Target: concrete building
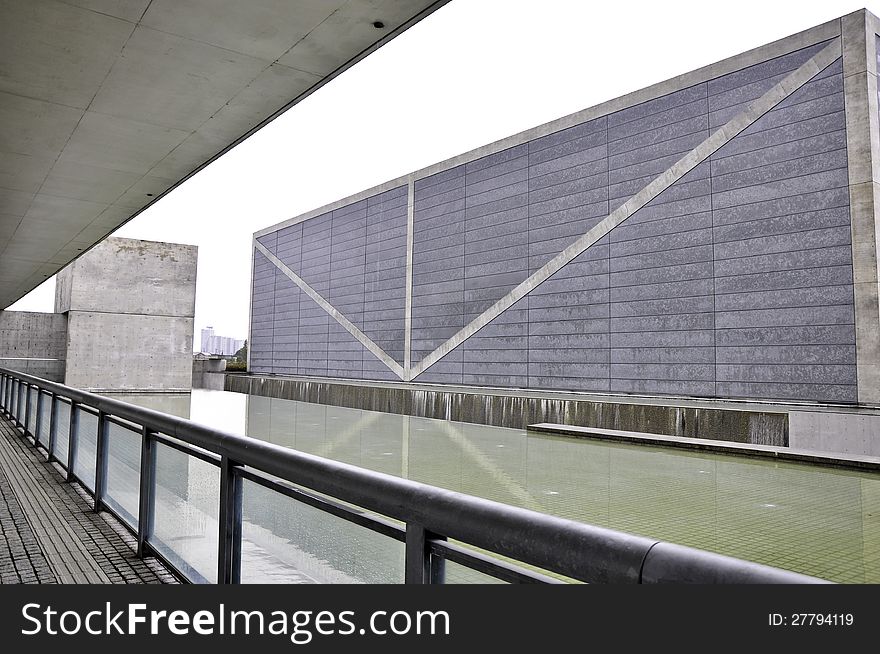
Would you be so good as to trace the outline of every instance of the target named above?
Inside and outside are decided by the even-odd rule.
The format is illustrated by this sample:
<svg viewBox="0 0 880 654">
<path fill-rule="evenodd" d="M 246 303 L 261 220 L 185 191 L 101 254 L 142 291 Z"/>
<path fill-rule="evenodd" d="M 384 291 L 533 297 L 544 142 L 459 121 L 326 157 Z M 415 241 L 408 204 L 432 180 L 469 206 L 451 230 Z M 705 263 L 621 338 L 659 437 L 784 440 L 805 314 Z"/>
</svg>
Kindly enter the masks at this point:
<svg viewBox="0 0 880 654">
<path fill-rule="evenodd" d="M 880 26 L 872 14 L 860 11 L 417 171 L 254 234 L 249 370 L 261 374 L 629 394 L 787 400 L 876 405 L 880 402 L 880 313 L 878 295 L 876 208 L 880 165 L 877 76 Z"/>
<path fill-rule="evenodd" d="M 0 367 L 21 371 L 82 389 L 125 391 L 188 391 L 192 381 L 192 338 L 195 295 L 197 248 L 193 246 L 118 238 L 109 238 L 60 272 L 56 287 L 55 313 L 0 312 Z"/>
<path fill-rule="evenodd" d="M 55 311 L 67 317 L 67 362 L 65 384 L 79 388 L 125 390 L 190 390 L 192 377 L 192 343 L 197 257 L 197 247 L 110 237 L 59 273 L 56 288 Z"/>
</svg>

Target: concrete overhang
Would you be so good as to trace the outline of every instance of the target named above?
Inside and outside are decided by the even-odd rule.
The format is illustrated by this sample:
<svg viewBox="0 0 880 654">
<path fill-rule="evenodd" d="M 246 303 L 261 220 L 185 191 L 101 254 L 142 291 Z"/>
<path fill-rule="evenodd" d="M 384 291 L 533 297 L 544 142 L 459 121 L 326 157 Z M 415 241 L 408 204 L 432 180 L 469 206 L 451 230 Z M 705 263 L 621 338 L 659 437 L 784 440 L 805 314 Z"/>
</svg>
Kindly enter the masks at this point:
<svg viewBox="0 0 880 654">
<path fill-rule="evenodd" d="M 449 0 L 0 0 L 0 310 L 13 303 L 166 193 L 292 105 Z"/>
</svg>

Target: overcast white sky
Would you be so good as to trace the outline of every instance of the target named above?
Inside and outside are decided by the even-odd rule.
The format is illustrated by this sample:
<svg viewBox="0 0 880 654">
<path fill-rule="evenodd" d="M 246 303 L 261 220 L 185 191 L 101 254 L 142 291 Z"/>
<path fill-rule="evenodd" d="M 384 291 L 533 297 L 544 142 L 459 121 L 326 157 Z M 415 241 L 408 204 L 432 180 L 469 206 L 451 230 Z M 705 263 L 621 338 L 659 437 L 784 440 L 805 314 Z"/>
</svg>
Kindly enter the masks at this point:
<svg viewBox="0 0 880 654">
<path fill-rule="evenodd" d="M 880 2 L 755 0 L 720 3 L 682 1 L 596 2 L 584 0 L 454 0 L 350 69 L 169 194 L 115 233 L 119 236 L 199 245 L 195 331 L 212 324 L 218 334 L 244 338 L 248 327 L 250 248 L 253 232 L 457 154 L 794 33 L 863 7 L 880 14 Z M 10 310 L 53 311 L 54 277 L 12 306 Z"/>
</svg>

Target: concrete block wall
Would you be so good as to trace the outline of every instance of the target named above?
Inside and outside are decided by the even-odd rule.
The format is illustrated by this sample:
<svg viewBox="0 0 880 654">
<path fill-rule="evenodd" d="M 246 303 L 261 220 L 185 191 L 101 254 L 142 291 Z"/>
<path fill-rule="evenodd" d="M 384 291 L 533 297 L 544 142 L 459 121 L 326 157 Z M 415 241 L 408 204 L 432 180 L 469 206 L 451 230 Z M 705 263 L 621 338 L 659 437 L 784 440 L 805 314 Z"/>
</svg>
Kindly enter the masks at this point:
<svg viewBox="0 0 880 654">
<path fill-rule="evenodd" d="M 869 13 L 860 12 L 426 169 L 255 234 L 250 370 L 260 373 L 626 393 L 843 402 L 880 402 L 872 381 L 863 372 L 880 363 L 864 343 L 878 319 L 873 310 L 856 312 L 862 287 L 854 285 L 854 255 L 875 239 L 853 221 L 852 166 L 863 158 L 865 126 L 848 115 L 843 52 L 852 52 L 853 30 L 846 23 L 861 20 L 863 50 L 874 60 L 874 39 L 864 46 L 864 30 L 875 24 Z M 558 255 L 649 191 L 655 180 L 674 173 L 724 127 L 722 143 L 585 248 L 545 279 L 535 280 Z M 353 331 L 308 295 L 311 289 L 358 329 Z M 401 366 L 399 370 L 365 348 L 370 340 Z M 382 266 L 382 293 L 377 288 L 371 265 Z M 298 329 L 296 359 L 287 339 Z M 480 315 L 511 297 L 503 311 Z M 419 363 L 433 355 L 437 360 L 422 370 Z M 757 115 L 750 107 L 773 100 Z"/>
<path fill-rule="evenodd" d="M 47 313 L 0 311 L 0 367 L 27 373 L 53 381 L 61 382 L 64 378 L 66 346 L 67 318 L 63 315 Z"/>
<path fill-rule="evenodd" d="M 117 238 L 108 238 L 60 272 L 56 292 L 56 311 L 66 316 L 67 328 L 65 384 L 84 389 L 141 391 L 154 390 L 188 391 L 192 386 L 192 364 L 197 250 L 195 246 Z"/>
</svg>

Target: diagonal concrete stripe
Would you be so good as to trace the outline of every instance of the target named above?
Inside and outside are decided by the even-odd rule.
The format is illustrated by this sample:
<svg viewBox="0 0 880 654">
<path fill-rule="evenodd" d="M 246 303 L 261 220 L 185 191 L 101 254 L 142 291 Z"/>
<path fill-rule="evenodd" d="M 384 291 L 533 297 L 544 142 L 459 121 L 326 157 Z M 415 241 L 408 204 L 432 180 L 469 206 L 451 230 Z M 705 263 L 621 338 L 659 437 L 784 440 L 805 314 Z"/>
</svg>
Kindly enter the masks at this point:
<svg viewBox="0 0 880 654">
<path fill-rule="evenodd" d="M 841 42 L 838 36 L 826 47 L 752 103 L 623 204 L 525 280 L 409 370 L 404 380 L 410 381 L 441 359 L 541 284 L 705 160 L 720 148 L 841 56 Z"/>
<path fill-rule="evenodd" d="M 399 364 L 332 305 L 264 246 L 254 239 L 254 247 L 259 251 L 325 311 L 344 328 L 368 350 L 401 379 L 405 377 L 403 366 Z"/>
</svg>

